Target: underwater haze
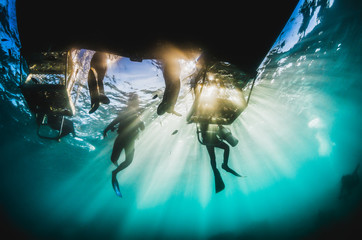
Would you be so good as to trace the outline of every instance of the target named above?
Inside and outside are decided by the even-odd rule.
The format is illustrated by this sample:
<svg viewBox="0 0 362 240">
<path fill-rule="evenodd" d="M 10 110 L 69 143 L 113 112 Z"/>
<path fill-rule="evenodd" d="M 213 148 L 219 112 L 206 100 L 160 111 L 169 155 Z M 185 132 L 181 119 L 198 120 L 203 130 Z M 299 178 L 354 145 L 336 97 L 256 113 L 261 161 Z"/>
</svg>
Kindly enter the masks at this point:
<svg viewBox="0 0 362 240">
<path fill-rule="evenodd" d="M 0 195 L 0 214 L 2 225 L 2 235 L 31 239 L 303 239 L 323 237 L 332 235 L 350 239 L 353 234 L 360 234 L 362 189 L 359 183 L 346 198 L 340 199 L 341 177 L 352 173 L 361 161 L 362 115 L 362 90 L 361 73 L 362 59 L 361 0 L 300 0 L 289 20 L 260 65 L 248 106 L 229 128 L 239 141 L 238 145 L 230 148 L 229 166 L 245 177 L 238 178 L 226 172 L 221 167 L 223 150 L 216 149 L 216 160 L 226 187 L 216 195 L 213 175 L 207 150 L 198 142 L 195 124 L 186 124 L 186 115 L 192 104 L 192 96 L 187 80 L 183 80 L 180 95 L 175 108 L 182 116 L 168 114 L 157 116 L 156 111 L 165 87 L 162 72 L 156 61 L 131 62 L 128 58 L 113 56 L 104 81 L 105 91 L 111 102 L 108 106 L 102 104 L 94 114 L 88 114 L 90 103 L 87 82 L 87 75 L 93 51 L 82 49 L 72 51 L 73 62 L 79 69 L 71 96 L 75 104 L 76 115 L 70 119 L 74 122 L 77 137 L 66 136 L 59 142 L 38 138 L 36 121 L 18 87 L 20 80 L 20 43 L 16 23 L 15 0 L 0 0 L 0 72 Z M 123 197 L 118 197 L 112 188 L 111 177 L 114 166 L 110 160 L 111 153 L 116 133 L 109 133 L 107 138 L 103 138 L 102 131 L 117 115 L 126 106 L 128 93 L 138 93 L 143 111 L 141 117 L 146 126 L 135 144 L 135 155 L 132 164 L 117 175 Z M 192 63 L 181 62 L 183 78 L 193 69 Z M 248 96 L 251 86 L 251 81 L 244 87 L 244 95 Z M 124 159 L 123 152 L 120 161 Z"/>
</svg>

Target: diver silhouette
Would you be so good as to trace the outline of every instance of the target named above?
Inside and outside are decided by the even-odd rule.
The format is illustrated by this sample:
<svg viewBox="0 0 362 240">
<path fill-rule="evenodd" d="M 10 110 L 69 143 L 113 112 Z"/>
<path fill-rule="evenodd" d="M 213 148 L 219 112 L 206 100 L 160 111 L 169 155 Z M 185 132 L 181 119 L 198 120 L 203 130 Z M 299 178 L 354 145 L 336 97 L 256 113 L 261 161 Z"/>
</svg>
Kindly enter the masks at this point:
<svg viewBox="0 0 362 240">
<path fill-rule="evenodd" d="M 229 155 L 230 149 L 229 145 L 224 142 L 222 138 L 225 138 L 225 134 L 223 133 L 225 129 L 223 126 L 219 125 L 204 123 L 200 123 L 199 125 L 202 138 L 202 143 L 206 146 L 208 153 L 210 157 L 210 163 L 214 174 L 215 184 L 215 189 L 216 193 L 221 191 L 226 187 L 222 179 L 219 171 L 217 168 L 216 164 L 215 147 L 220 148 L 224 150 L 222 168 L 226 171 L 238 177 L 242 177 L 240 175 L 228 166 Z M 236 145 L 238 143 L 233 141 L 232 145 Z M 234 137 L 234 141 L 238 141 Z"/>
<path fill-rule="evenodd" d="M 105 128 L 103 132 L 103 136 L 106 137 L 109 130 L 114 131 L 117 124 L 118 124 L 118 129 L 117 131 L 118 135 L 114 142 L 111 158 L 112 163 L 117 166 L 115 170 L 112 171 L 112 185 L 116 193 L 120 197 L 122 197 L 117 179 L 117 173 L 129 166 L 133 160 L 135 149 L 134 145 L 140 131 L 145 129 L 144 123 L 140 120 L 139 115 L 139 100 L 137 94 L 131 94 L 129 97 L 128 104 L 127 108 L 123 111 Z M 119 166 L 117 162 L 123 149 L 125 150 L 125 160 Z"/>
<path fill-rule="evenodd" d="M 341 181 L 341 189 L 339 197 L 339 199 L 344 199 L 348 197 L 349 197 L 352 192 L 352 191 L 359 183 L 359 176 L 358 171 L 360 166 L 360 162 L 356 167 L 353 173 L 342 176 Z"/>
<path fill-rule="evenodd" d="M 90 69 L 88 75 L 88 84 L 91 100 L 91 109 L 89 110 L 89 114 L 90 114 L 96 111 L 100 105 L 100 103 L 107 104 L 111 103 L 110 102 L 109 98 L 105 95 L 104 90 L 103 80 L 105 76 L 105 74 L 107 70 L 107 54 L 102 52 L 96 52 L 93 56 L 90 63 Z"/>
</svg>

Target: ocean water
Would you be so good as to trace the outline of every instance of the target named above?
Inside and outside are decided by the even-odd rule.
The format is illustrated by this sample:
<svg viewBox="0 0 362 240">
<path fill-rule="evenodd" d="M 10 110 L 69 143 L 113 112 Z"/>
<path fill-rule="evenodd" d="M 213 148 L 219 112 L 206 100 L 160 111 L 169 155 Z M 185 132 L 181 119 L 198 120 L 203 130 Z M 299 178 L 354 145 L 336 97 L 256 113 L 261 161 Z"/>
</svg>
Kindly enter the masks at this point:
<svg viewBox="0 0 362 240">
<path fill-rule="evenodd" d="M 301 0 L 260 66 L 248 107 L 229 128 L 240 143 L 230 151 L 229 166 L 246 177 L 237 178 L 221 169 L 222 151 L 216 150 L 217 163 L 226 186 L 225 191 L 215 194 L 213 176 L 206 148 L 198 143 L 195 124 L 186 124 L 186 115 L 192 104 L 192 95 L 184 79 L 176 108 L 183 116 L 167 115 L 157 117 L 156 109 L 161 100 L 164 86 L 161 70 L 155 61 L 133 62 L 126 58 L 113 56 L 105 80 L 105 90 L 111 101 L 110 105 L 101 107 L 92 115 L 87 114 L 90 106 L 86 76 L 93 51 L 84 49 L 72 51 L 73 62 L 78 70 L 71 96 L 75 104 L 76 115 L 72 118 L 76 128 L 77 138 L 68 136 L 57 142 L 37 138 L 35 121 L 19 89 L 20 43 L 16 24 L 15 1 L 1 0 L 0 4 L 1 14 L 0 35 L 1 39 L 0 62 L 0 151 L 0 213 L 4 233 L 31 239 L 292 239 L 326 236 L 330 234 L 342 234 L 347 239 L 355 229 L 352 223 L 361 223 L 361 183 L 356 187 L 346 199 L 340 200 L 341 176 L 352 173 L 361 159 L 362 115 L 361 50 L 361 2 L 352 0 Z M 125 105 L 129 91 L 139 94 L 141 106 L 144 110 L 141 117 L 147 126 L 136 142 L 136 150 L 133 163 L 117 175 L 123 198 L 116 196 L 111 184 L 111 173 L 114 168 L 110 160 L 115 132 L 103 140 L 102 131 Z M 194 69 L 191 62 L 180 62 L 183 68 L 181 79 Z M 244 96 L 248 95 L 251 85 L 250 81 L 244 89 Z"/>
</svg>

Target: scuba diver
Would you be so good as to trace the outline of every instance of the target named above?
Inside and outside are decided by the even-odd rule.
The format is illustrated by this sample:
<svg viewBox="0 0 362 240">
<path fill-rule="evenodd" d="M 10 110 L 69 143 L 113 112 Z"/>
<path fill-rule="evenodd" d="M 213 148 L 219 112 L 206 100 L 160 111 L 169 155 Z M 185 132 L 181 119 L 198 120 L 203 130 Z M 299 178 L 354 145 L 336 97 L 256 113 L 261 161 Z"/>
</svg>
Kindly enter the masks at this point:
<svg viewBox="0 0 362 240">
<path fill-rule="evenodd" d="M 352 192 L 352 191 L 359 183 L 359 176 L 358 171 L 360 166 L 360 162 L 356 167 L 353 173 L 342 176 L 341 181 L 341 185 L 342 183 L 339 199 L 344 199 L 348 197 Z"/>
<path fill-rule="evenodd" d="M 93 56 L 90 63 L 90 69 L 88 75 L 88 84 L 91 100 L 91 108 L 89 111 L 89 115 L 97 110 L 101 103 L 105 104 L 109 104 L 110 102 L 109 98 L 105 95 L 104 90 L 103 80 L 105 76 L 105 74 L 107 70 L 107 54 L 102 52 L 96 52 Z"/>
<path fill-rule="evenodd" d="M 201 133 L 202 141 L 199 142 L 206 146 L 208 153 L 210 157 L 210 163 L 214 174 L 215 184 L 215 189 L 216 193 L 221 191 L 226 187 L 222 179 L 219 171 L 216 166 L 215 147 L 220 148 L 224 150 L 222 168 L 226 171 L 234 175 L 234 176 L 241 177 L 240 175 L 228 166 L 230 147 L 222 140 L 226 140 L 230 145 L 235 146 L 238 142 L 238 140 L 232 136 L 230 131 L 221 125 L 212 124 L 204 123 L 200 123 L 198 133 Z"/>
<path fill-rule="evenodd" d="M 118 168 L 112 171 L 112 185 L 116 193 L 120 197 L 122 197 L 117 179 L 117 173 L 129 166 L 133 160 L 135 149 L 134 147 L 135 141 L 138 136 L 139 132 L 145 129 L 144 123 L 140 120 L 139 115 L 139 100 L 137 94 L 131 94 L 129 97 L 128 104 L 127 108 L 123 111 L 105 128 L 103 132 L 103 136 L 106 137 L 109 130 L 114 131 L 115 129 L 115 125 L 119 124 L 117 132 L 119 134 L 115 140 L 112 152 L 111 159 L 112 163 Z M 117 162 L 123 149 L 125 149 L 125 160 L 119 166 Z"/>
<path fill-rule="evenodd" d="M 53 129 L 59 131 L 60 135 L 58 136 L 57 140 L 60 141 L 60 139 L 66 136 L 71 133 L 73 137 L 76 137 L 74 125 L 72 121 L 66 118 L 62 119 L 63 117 L 55 115 L 51 115 L 47 114 L 47 125 L 48 125 Z M 37 113 L 36 116 L 36 120 L 39 127 L 41 125 L 45 115 L 44 113 Z M 62 124 L 62 120 L 63 122 L 63 127 Z"/>
</svg>

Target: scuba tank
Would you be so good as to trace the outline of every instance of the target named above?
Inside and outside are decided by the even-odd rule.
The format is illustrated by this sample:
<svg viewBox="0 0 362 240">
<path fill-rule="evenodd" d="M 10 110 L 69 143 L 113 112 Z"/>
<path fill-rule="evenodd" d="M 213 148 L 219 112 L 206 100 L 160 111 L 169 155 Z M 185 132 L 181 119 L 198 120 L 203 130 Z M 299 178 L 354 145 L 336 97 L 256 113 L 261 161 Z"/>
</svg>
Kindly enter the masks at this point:
<svg viewBox="0 0 362 240">
<path fill-rule="evenodd" d="M 226 141 L 233 147 L 235 147 L 238 143 L 240 141 L 233 136 L 231 132 L 228 128 L 224 127 L 221 125 L 219 125 L 219 132 L 218 134 L 220 138 Z"/>
</svg>

